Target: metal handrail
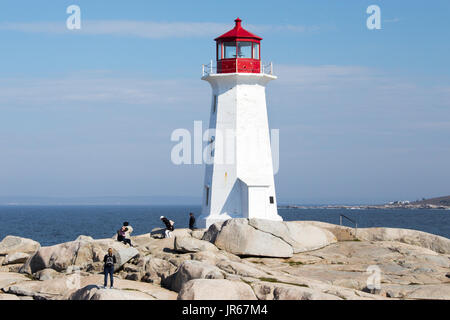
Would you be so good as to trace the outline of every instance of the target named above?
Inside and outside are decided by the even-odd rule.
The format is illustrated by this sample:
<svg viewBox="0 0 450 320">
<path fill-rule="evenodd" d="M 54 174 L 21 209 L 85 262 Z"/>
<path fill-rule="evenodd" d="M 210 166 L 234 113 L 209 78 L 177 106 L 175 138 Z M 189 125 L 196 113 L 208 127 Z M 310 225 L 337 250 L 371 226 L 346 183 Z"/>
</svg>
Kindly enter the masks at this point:
<svg viewBox="0 0 450 320">
<path fill-rule="evenodd" d="M 213 61 L 211 60 L 209 64 L 202 64 L 202 77 L 206 75 L 213 74 L 215 73 L 214 70 L 215 69 L 217 73 L 217 65 L 215 68 L 213 65 Z"/>
<path fill-rule="evenodd" d="M 340 226 L 343 226 L 343 219 L 341 218 L 344 218 L 351 222 L 355 224 L 355 237 L 357 232 L 358 226 L 358 225 L 356 221 L 346 216 L 347 215 L 340 214 Z"/>
<path fill-rule="evenodd" d="M 273 75 L 273 63 L 271 62 L 269 63 L 263 64 L 262 62 L 261 67 L 261 73 L 266 74 Z"/>
<path fill-rule="evenodd" d="M 214 66 L 212 59 L 209 64 L 202 64 L 202 77 L 208 75 L 217 73 L 217 66 L 218 65 Z M 261 61 L 259 73 L 264 74 L 273 75 L 273 63 L 271 62 L 263 64 Z M 236 67 L 237 69 L 237 65 L 236 63 Z"/>
</svg>

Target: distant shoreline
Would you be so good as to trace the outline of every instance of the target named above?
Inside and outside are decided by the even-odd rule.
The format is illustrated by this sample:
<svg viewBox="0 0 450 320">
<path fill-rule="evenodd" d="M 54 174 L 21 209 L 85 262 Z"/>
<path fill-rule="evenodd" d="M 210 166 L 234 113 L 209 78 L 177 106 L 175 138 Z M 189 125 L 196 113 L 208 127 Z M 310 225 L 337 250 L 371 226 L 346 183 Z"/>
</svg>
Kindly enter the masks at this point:
<svg viewBox="0 0 450 320">
<path fill-rule="evenodd" d="M 354 210 L 377 209 L 385 210 L 398 209 L 431 209 L 446 210 L 450 210 L 450 196 L 442 196 L 444 197 L 439 197 L 427 199 L 424 199 L 412 202 L 406 200 L 404 201 L 396 201 L 390 202 L 386 204 L 372 205 L 319 205 L 315 206 L 301 205 L 289 205 L 279 206 L 279 208 L 284 209 L 345 209 Z"/>
<path fill-rule="evenodd" d="M 416 209 L 414 210 L 425 209 L 450 210 L 450 206 L 441 205 L 423 204 L 408 204 L 402 205 L 404 204 L 396 205 L 386 204 L 384 205 L 321 205 L 315 206 L 293 205 L 286 205 L 278 206 L 279 209 L 337 209 L 358 210 L 381 209 L 383 210 L 400 209 Z"/>
</svg>

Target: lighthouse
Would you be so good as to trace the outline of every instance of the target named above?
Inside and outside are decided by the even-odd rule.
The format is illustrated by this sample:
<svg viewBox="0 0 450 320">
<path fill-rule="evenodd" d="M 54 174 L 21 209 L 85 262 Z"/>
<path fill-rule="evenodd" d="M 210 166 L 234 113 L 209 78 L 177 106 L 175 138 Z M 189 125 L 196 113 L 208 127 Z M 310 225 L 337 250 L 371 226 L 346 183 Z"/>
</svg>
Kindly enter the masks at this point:
<svg viewBox="0 0 450 320">
<path fill-rule="evenodd" d="M 203 79 L 211 85 L 212 91 L 208 136 L 203 138 L 208 144 L 205 150 L 209 160 L 205 165 L 202 207 L 202 214 L 199 220 L 199 227 L 209 227 L 211 224 L 233 218 L 257 218 L 278 221 L 283 220 L 278 214 L 273 169 L 265 91 L 266 83 L 278 78 L 272 74 L 272 64 L 265 66 L 261 63 L 261 38 L 242 28 L 242 19 L 236 18 L 234 28 L 216 39 L 216 67 L 213 69 L 213 63 L 203 68 Z"/>
</svg>

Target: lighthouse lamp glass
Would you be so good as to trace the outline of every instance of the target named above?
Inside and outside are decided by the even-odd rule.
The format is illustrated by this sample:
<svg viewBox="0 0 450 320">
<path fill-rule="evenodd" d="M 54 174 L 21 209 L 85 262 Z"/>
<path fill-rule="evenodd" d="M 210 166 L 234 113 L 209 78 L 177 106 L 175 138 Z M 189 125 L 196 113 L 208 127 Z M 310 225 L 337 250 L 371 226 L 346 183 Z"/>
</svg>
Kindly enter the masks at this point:
<svg viewBox="0 0 450 320">
<path fill-rule="evenodd" d="M 238 41 L 238 58 L 252 58 L 252 42 L 244 42 L 240 41 L 239 43 Z"/>
<path fill-rule="evenodd" d="M 257 43 L 253 43 L 253 59 L 259 59 L 259 44 Z"/>
<path fill-rule="evenodd" d="M 227 59 L 231 59 L 236 58 L 236 42 L 225 42 L 224 45 L 224 58 Z"/>
</svg>

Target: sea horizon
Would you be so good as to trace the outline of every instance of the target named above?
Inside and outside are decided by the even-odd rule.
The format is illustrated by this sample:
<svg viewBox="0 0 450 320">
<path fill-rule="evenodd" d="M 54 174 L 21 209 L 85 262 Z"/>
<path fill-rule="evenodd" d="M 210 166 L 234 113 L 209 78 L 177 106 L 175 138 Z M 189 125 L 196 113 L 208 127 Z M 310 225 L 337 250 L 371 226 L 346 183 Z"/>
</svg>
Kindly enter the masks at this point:
<svg viewBox="0 0 450 320">
<path fill-rule="evenodd" d="M 16 205 L 20 206 L 35 205 L 50 206 L 79 205 L 83 206 L 90 205 L 97 205 L 101 206 L 106 205 L 201 205 L 202 201 L 201 197 L 183 196 L 104 196 L 82 197 L 51 197 L 29 196 L 0 196 L 0 206 L 12 206 Z M 304 202 L 302 200 L 286 199 L 278 199 L 278 206 L 314 206 L 318 207 L 323 206 L 354 206 L 377 205 L 386 204 L 392 200 L 378 201 L 374 200 L 370 201 L 338 201 Z"/>
</svg>

